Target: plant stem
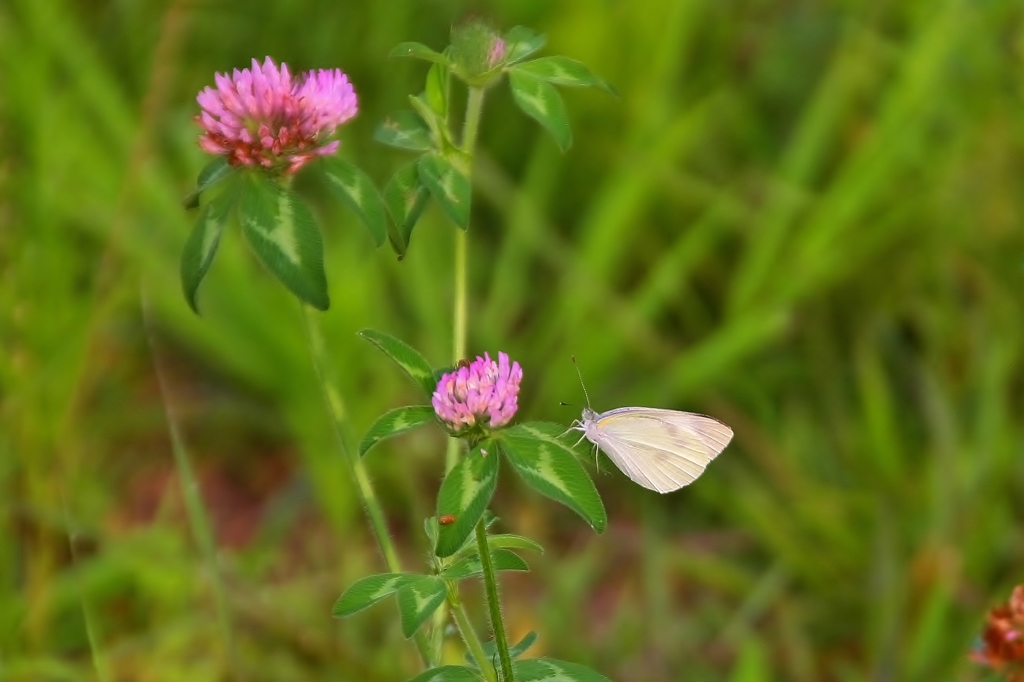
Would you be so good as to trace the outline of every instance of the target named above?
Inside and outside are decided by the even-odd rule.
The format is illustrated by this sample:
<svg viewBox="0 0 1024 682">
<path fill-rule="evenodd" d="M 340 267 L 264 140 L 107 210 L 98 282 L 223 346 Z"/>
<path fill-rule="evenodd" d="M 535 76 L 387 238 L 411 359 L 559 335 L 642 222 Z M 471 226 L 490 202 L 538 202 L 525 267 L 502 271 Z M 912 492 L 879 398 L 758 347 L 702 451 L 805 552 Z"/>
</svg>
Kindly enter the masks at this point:
<svg viewBox="0 0 1024 682">
<path fill-rule="evenodd" d="M 466 116 L 464 121 L 462 139 L 462 150 L 472 158 L 473 154 L 483 106 L 485 92 L 482 88 L 470 87 L 468 93 Z"/>
<path fill-rule="evenodd" d="M 511 661 L 501 613 L 496 577 L 487 540 L 486 524 L 482 519 L 476 526 L 476 537 L 484 578 L 491 623 L 500 660 L 502 682 L 513 682 Z M 455 363 L 466 357 L 467 327 L 468 231 L 457 230 L 455 240 L 455 265 L 454 338 L 453 342 Z M 468 648 L 489 680 L 495 682 L 495 672 L 486 659 L 482 646 L 462 606 L 456 586 L 449 590 L 449 603 L 458 627 Z M 474 149 L 484 102 L 484 89 L 471 87 L 468 94 L 467 107 L 462 136 L 462 150 L 469 159 L 468 175 L 472 178 L 472 172 Z M 446 455 L 446 469 L 451 470 L 457 462 L 459 450 L 459 439 L 450 438 Z"/>
<path fill-rule="evenodd" d="M 470 621 L 459 596 L 457 583 L 450 582 L 448 592 L 448 605 L 453 615 L 457 627 L 468 650 L 476 661 L 478 666 L 485 676 L 488 682 L 497 682 L 497 676 L 495 670 L 489 664 L 482 644 Z"/>
<path fill-rule="evenodd" d="M 468 269 L 468 230 L 457 230 L 455 236 L 454 267 L 454 297 L 453 352 L 453 363 L 457 363 L 466 357 L 468 314 L 467 291 Z M 484 102 L 484 89 L 469 87 L 466 113 L 464 121 L 461 144 L 462 150 L 469 158 L 468 174 L 472 179 L 473 154 Z M 449 438 L 446 454 L 446 471 L 450 471 L 457 463 L 460 449 L 460 441 L 455 438 Z"/>
<path fill-rule="evenodd" d="M 388 570 L 393 573 L 401 572 L 400 563 L 387 527 L 386 521 L 363 461 L 348 443 L 347 434 L 349 427 L 346 411 L 341 395 L 328 376 L 328 359 L 324 348 L 323 337 L 316 311 L 303 304 L 303 313 L 306 324 L 308 343 L 323 397 L 330 413 L 339 448 L 356 486 L 357 493 L 369 519 L 371 528 L 376 538 Z M 414 635 L 414 642 L 426 667 L 432 667 L 433 663 L 428 642 L 421 629 Z"/>
<path fill-rule="evenodd" d="M 501 611 L 496 575 L 493 565 L 487 540 L 486 522 L 481 518 L 476 527 L 476 536 L 478 551 L 481 563 L 492 629 L 499 657 L 502 673 L 501 678 L 502 682 L 513 682 L 513 677 L 511 659 Z"/>
</svg>

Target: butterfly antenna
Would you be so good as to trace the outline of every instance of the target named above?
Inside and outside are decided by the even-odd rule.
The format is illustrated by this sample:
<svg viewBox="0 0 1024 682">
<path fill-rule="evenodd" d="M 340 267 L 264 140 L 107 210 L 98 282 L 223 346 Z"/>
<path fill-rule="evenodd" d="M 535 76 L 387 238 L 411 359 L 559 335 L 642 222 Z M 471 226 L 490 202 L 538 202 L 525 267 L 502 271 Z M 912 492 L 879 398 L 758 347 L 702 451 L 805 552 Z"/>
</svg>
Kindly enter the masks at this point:
<svg viewBox="0 0 1024 682">
<path fill-rule="evenodd" d="M 576 370 L 584 392 L 587 404 L 588 409 L 591 409 L 589 398 L 585 385 L 583 381 L 581 372 L 577 362 L 575 356 L 571 356 L 574 366 Z"/>
</svg>

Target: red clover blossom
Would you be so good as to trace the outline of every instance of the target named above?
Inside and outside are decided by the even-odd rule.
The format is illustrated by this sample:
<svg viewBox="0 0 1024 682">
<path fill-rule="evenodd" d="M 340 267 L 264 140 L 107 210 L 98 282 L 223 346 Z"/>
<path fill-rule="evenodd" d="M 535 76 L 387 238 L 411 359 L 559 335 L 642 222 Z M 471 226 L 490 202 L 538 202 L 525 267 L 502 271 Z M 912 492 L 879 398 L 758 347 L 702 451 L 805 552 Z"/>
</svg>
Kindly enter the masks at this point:
<svg viewBox="0 0 1024 682">
<path fill-rule="evenodd" d="M 286 165 L 285 173 L 293 173 L 316 156 L 334 154 L 340 142 L 324 140 L 341 124 L 357 113 L 357 97 L 346 75 L 339 69 L 310 71 L 297 78 L 292 76 L 286 64 L 277 65 L 268 56 L 262 65 L 253 58 L 251 69 L 234 70 L 232 74 L 215 74 L 216 88 L 207 87 L 198 94 L 197 100 L 203 111 L 195 119 L 204 130 L 199 145 L 208 153 L 226 155 L 232 166 L 246 165 L 279 168 Z"/>
<path fill-rule="evenodd" d="M 980 647 L 973 652 L 972 659 L 995 671 L 1002 672 L 1008 682 L 1024 682 L 1024 586 L 1016 586 L 1007 604 L 994 608 L 989 612 Z"/>
<path fill-rule="evenodd" d="M 497 363 L 486 353 L 471 363 L 461 365 L 453 371 L 442 376 L 432 397 L 432 404 L 437 415 L 452 431 L 461 432 L 479 426 L 486 430 L 503 426 L 511 420 L 517 410 L 517 398 L 523 371 L 518 362 L 510 362 L 507 353 L 499 352 Z"/>
</svg>

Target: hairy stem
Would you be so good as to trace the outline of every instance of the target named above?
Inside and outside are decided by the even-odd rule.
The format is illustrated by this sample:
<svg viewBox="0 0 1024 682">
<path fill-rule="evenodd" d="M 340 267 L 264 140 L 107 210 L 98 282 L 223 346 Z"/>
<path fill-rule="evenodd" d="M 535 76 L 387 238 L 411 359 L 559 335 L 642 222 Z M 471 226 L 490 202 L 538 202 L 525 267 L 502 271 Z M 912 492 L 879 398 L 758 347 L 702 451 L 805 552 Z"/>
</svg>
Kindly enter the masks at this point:
<svg viewBox="0 0 1024 682">
<path fill-rule="evenodd" d="M 458 593 L 457 584 L 451 581 L 448 586 L 448 605 L 453 615 L 458 630 L 468 650 L 473 656 L 488 682 L 497 682 L 498 678 L 495 671 L 491 666 L 481 642 L 469 619 Z"/>
<path fill-rule="evenodd" d="M 331 417 L 340 450 L 356 486 L 357 493 L 369 519 L 372 531 L 376 538 L 388 570 L 394 574 L 402 571 L 395 548 L 389 533 L 383 512 L 363 462 L 356 451 L 349 445 L 347 437 L 349 426 L 345 407 L 339 391 L 329 378 L 328 363 L 317 313 L 307 306 L 302 305 L 307 331 L 307 339 L 320 387 Z M 425 666 L 430 667 L 434 664 L 425 634 L 420 629 L 413 638 Z"/>
<path fill-rule="evenodd" d="M 476 526 L 476 536 L 478 551 L 481 562 L 491 624 L 502 672 L 501 678 L 502 682 L 513 682 L 512 664 L 502 616 L 496 576 L 487 540 L 487 532 L 485 520 L 481 519 Z"/>
</svg>

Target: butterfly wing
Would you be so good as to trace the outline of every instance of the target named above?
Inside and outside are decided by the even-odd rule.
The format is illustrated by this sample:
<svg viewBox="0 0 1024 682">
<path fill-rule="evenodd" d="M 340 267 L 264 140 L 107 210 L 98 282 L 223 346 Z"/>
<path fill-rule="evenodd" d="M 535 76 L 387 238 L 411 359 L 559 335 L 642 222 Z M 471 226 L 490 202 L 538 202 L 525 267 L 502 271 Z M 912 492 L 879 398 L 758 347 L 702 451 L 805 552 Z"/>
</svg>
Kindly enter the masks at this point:
<svg viewBox="0 0 1024 682">
<path fill-rule="evenodd" d="M 671 492 L 689 484 L 702 474 L 705 468 L 729 443 L 733 435 L 731 428 L 715 419 L 699 414 L 655 408 L 628 407 L 614 410 L 597 415 L 594 420 L 593 440 L 626 475 L 641 486 L 662 493 Z"/>
</svg>

